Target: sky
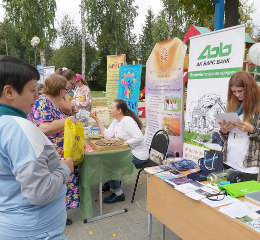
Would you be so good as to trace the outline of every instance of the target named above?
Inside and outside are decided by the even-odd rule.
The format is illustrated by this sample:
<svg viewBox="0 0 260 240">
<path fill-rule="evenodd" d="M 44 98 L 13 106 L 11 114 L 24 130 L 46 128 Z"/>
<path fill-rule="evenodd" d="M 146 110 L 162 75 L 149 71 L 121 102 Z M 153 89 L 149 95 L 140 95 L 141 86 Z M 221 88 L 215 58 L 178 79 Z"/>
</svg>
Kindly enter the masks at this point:
<svg viewBox="0 0 260 240">
<path fill-rule="evenodd" d="M 145 21 L 145 17 L 149 8 L 151 8 L 155 15 L 162 9 L 162 5 L 161 0 L 135 0 L 135 4 L 139 6 L 138 13 L 138 15 L 134 23 L 134 28 L 133 32 L 137 34 L 141 33 L 142 26 L 143 26 Z M 62 17 L 67 14 L 73 19 L 74 19 L 75 24 L 80 25 L 80 9 L 79 7 L 81 0 L 56 0 L 57 5 L 56 22 L 55 21 L 56 26 L 58 26 L 58 22 L 61 21 Z M 260 0 L 248 0 L 248 2 L 254 2 L 254 7 L 256 11 L 252 16 L 254 24 L 256 25 L 258 30 L 260 30 Z M 2 4 L 2 0 L 0 0 L 0 21 L 2 21 L 4 17 L 4 10 L 1 5 Z"/>
</svg>

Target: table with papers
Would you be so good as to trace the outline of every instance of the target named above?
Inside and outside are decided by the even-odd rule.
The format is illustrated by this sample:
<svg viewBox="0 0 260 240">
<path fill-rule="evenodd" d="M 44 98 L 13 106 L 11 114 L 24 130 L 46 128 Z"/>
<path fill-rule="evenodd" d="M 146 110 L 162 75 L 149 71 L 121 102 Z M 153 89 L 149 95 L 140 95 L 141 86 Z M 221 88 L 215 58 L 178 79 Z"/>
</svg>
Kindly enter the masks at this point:
<svg viewBox="0 0 260 240">
<path fill-rule="evenodd" d="M 191 195 L 195 198 L 193 194 L 187 193 L 190 187 L 184 188 L 177 190 L 162 179 L 152 174 L 147 174 L 147 211 L 149 212 L 148 217 L 148 231 L 149 239 L 151 239 L 152 229 L 152 216 L 156 217 L 163 225 L 163 229 L 167 227 L 184 240 L 232 240 L 232 239 L 237 240 L 241 239 L 260 240 L 260 233 L 242 222 L 223 213 L 219 210 L 222 208 L 223 212 L 230 211 L 230 215 L 234 213 L 232 207 L 235 207 L 240 201 L 240 206 L 244 206 L 236 213 L 242 215 L 246 208 L 252 208 L 252 211 L 258 209 L 260 205 L 256 205 L 254 210 L 245 198 L 239 198 L 239 200 L 227 196 L 223 201 L 227 201 L 224 203 L 231 205 L 220 206 L 218 201 L 211 201 L 215 203 L 208 203 L 206 198 L 200 200 L 200 201 L 192 199 L 187 195 Z M 164 230 L 161 238 L 164 239 Z M 228 209 L 224 207 L 230 206 Z"/>
</svg>

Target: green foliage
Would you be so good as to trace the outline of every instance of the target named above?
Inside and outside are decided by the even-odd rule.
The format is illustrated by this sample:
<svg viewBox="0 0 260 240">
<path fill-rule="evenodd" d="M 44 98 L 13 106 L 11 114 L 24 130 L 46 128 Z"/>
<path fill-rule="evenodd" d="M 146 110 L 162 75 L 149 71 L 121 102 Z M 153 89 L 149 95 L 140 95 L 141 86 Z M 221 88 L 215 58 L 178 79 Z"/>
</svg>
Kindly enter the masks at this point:
<svg viewBox="0 0 260 240">
<path fill-rule="evenodd" d="M 29 63 L 33 64 L 34 60 L 34 56 L 33 49 L 31 45 L 25 44 L 21 41 L 22 32 L 16 27 L 7 19 L 6 19 L 1 23 L 0 21 L 0 55 L 10 55 L 21 59 Z"/>
<path fill-rule="evenodd" d="M 86 0 L 86 24 L 89 32 L 92 36 L 94 41 L 97 45 L 98 49 L 106 55 L 111 55 L 125 53 L 127 57 L 127 61 L 130 62 L 135 58 L 133 51 L 134 44 L 135 40 L 135 36 L 131 32 L 135 18 L 137 15 L 136 11 L 137 7 L 133 5 L 133 0 Z"/>
<path fill-rule="evenodd" d="M 253 20 L 251 16 L 255 11 L 254 7 L 254 3 L 246 3 L 249 1 L 245 0 L 240 0 L 239 12 L 240 16 L 240 24 L 245 24 L 246 28 L 246 32 L 250 35 L 252 35 L 254 32 L 255 25 L 253 24 Z"/>
<path fill-rule="evenodd" d="M 62 67 L 66 67 L 73 70 L 76 73 L 81 73 L 82 59 L 81 57 L 82 51 L 81 37 L 79 29 L 75 25 L 74 21 L 70 18 L 65 15 L 61 22 L 61 26 L 58 32 L 61 43 L 61 47 L 59 49 L 53 50 L 51 58 L 47 65 L 53 65 L 56 69 Z M 86 48 L 86 73 L 90 70 L 92 64 L 97 57 L 97 50 L 93 47 L 86 41 L 85 50 Z M 90 85 L 95 85 L 94 81 L 89 83 L 90 87 L 93 87 Z"/>
<path fill-rule="evenodd" d="M 166 20 L 166 16 L 164 11 L 160 11 L 162 12 L 156 17 L 155 23 L 154 25 L 152 34 L 154 43 L 153 42 L 153 47 L 158 42 L 170 39 L 171 38 L 170 36 L 169 27 Z"/>
<path fill-rule="evenodd" d="M 15 26 L 21 30 L 22 35 L 22 40 L 24 44 L 28 44 L 34 35 L 38 36 L 41 40 L 40 47 L 44 48 L 54 41 L 56 37 L 56 31 L 54 27 L 54 23 L 56 7 L 56 1 L 54 0 L 3 0 L 3 5 L 6 11 L 8 18 Z"/>
<path fill-rule="evenodd" d="M 146 14 L 145 24 L 142 28 L 142 32 L 139 39 L 139 54 L 138 54 L 141 59 L 141 63 L 145 63 L 149 57 L 151 52 L 153 48 L 154 43 L 155 43 L 153 39 L 153 32 L 154 24 L 155 18 L 154 20 L 154 15 L 151 9 L 148 9 L 147 16 Z"/>
</svg>

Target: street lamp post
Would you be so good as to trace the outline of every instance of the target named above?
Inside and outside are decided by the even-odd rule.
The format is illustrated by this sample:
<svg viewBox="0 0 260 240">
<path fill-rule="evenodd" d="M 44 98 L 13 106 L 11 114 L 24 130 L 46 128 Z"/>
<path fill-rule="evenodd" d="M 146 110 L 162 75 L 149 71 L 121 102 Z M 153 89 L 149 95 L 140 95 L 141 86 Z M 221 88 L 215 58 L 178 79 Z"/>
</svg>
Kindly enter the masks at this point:
<svg viewBox="0 0 260 240">
<path fill-rule="evenodd" d="M 37 51 L 36 52 L 37 48 L 37 47 L 40 42 L 40 41 L 39 37 L 35 36 L 34 36 L 31 41 L 31 44 L 34 49 L 34 56 L 35 68 L 37 65 L 36 61 L 37 57 L 36 53 Z"/>
</svg>

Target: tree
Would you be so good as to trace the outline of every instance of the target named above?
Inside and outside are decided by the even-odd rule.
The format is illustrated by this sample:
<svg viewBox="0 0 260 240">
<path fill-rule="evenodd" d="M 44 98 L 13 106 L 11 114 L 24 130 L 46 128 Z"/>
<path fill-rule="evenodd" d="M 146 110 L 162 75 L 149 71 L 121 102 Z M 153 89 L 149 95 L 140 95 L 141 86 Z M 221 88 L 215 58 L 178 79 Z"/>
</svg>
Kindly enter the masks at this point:
<svg viewBox="0 0 260 240">
<path fill-rule="evenodd" d="M 50 65 L 54 65 L 56 68 L 65 67 L 72 69 L 75 73 L 80 73 L 82 69 L 82 58 L 78 57 L 82 55 L 82 41 L 81 37 L 80 30 L 76 27 L 74 22 L 69 16 L 65 15 L 61 21 L 60 25 L 60 29 L 58 31 L 58 35 L 60 40 L 61 46 L 60 48 L 53 51 L 52 56 L 48 64 Z M 85 65 L 86 70 L 89 71 L 91 67 L 92 62 L 95 61 L 97 53 L 96 49 L 90 45 L 85 38 L 85 51 L 88 57 L 86 60 Z"/>
<path fill-rule="evenodd" d="M 33 0 L 29 1 L 15 0 L 3 0 L 3 5 L 6 11 L 8 18 L 15 26 L 19 28 L 22 34 L 22 42 L 25 44 L 29 44 L 31 39 L 35 35 L 39 37 L 41 41 L 39 46 L 42 51 L 52 43 L 56 37 L 56 31 L 54 25 L 55 14 L 56 8 L 56 0 Z M 40 60 L 44 63 L 45 58 Z M 41 56 L 45 56 L 42 53 Z"/>
<path fill-rule="evenodd" d="M 133 5 L 134 0 L 117 0 L 119 1 L 111 0 L 86 0 L 86 12 L 87 16 L 86 21 L 87 27 L 89 32 L 92 36 L 95 43 L 100 51 L 105 55 L 112 55 L 116 54 L 125 53 L 130 61 L 135 57 L 133 53 L 133 48 L 135 41 L 135 36 L 130 32 L 133 28 L 134 19 L 137 15 L 137 7 Z"/>
<path fill-rule="evenodd" d="M 11 55 L 18 58 L 22 59 L 30 63 L 33 63 L 33 50 L 31 46 L 22 42 L 21 41 L 21 36 L 22 34 L 20 30 L 16 27 L 7 19 L 6 19 L 1 23 L 0 21 L 0 55 Z"/>
<path fill-rule="evenodd" d="M 241 24 L 245 24 L 246 28 L 246 32 L 251 35 L 255 32 L 254 31 L 255 25 L 253 24 L 253 20 L 251 16 L 255 11 L 254 7 L 254 3 L 252 2 L 251 4 L 247 4 L 247 1 L 243 0 L 240 0 L 239 11 L 240 18 L 239 23 Z"/>
<path fill-rule="evenodd" d="M 169 26 L 167 22 L 166 16 L 164 11 L 161 11 L 159 15 L 156 17 L 155 22 L 153 29 L 152 36 L 154 43 L 153 42 L 153 47 L 158 42 L 170 39 L 171 38 L 169 28 Z"/>
<path fill-rule="evenodd" d="M 85 17 L 85 0 L 81 0 L 81 4 L 80 8 L 81 12 L 81 19 L 82 35 L 82 72 L 81 70 L 83 78 L 85 79 L 85 68 L 86 62 L 85 64 L 86 59 L 85 44 L 86 46 L 85 42 L 86 36 Z"/>
<path fill-rule="evenodd" d="M 154 15 L 151 9 L 148 9 L 145 21 L 145 25 L 142 28 L 142 33 L 140 34 L 139 41 L 139 54 L 138 54 L 141 58 L 141 62 L 144 63 L 146 62 L 154 46 L 153 33 L 152 35 L 154 24 L 155 18 L 154 20 Z"/>
<path fill-rule="evenodd" d="M 225 28 L 237 25 L 239 24 L 239 16 L 240 18 L 239 9 L 239 0 L 227 0 L 229 1 L 225 1 Z"/>
</svg>

